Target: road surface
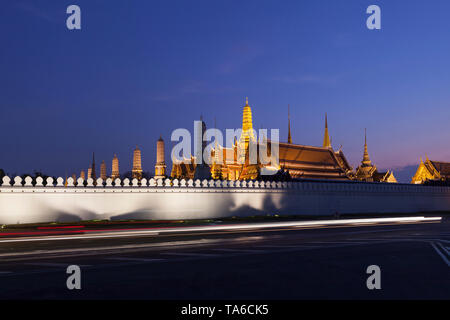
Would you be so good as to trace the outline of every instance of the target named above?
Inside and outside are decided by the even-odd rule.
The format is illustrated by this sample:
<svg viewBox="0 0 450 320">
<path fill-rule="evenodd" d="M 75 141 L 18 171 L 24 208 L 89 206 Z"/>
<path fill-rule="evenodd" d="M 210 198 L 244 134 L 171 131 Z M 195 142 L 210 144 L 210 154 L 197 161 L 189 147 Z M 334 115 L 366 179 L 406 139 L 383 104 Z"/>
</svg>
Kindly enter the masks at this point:
<svg viewBox="0 0 450 320">
<path fill-rule="evenodd" d="M 11 237 L 0 237 L 0 299 L 229 299 L 450 299 L 450 221 L 445 218 L 441 220 L 413 222 L 404 221 L 379 223 L 375 222 L 357 223 L 300 225 L 227 228 L 217 229 L 177 230 L 167 233 L 161 232 L 156 229 L 108 231 L 55 236 Z M 78 265 L 81 270 L 81 290 L 69 290 L 65 284 L 69 275 L 65 272 L 69 265 Z M 365 272 L 369 265 L 378 265 L 381 271 L 381 289 L 368 290 L 366 283 L 369 274 Z"/>
</svg>

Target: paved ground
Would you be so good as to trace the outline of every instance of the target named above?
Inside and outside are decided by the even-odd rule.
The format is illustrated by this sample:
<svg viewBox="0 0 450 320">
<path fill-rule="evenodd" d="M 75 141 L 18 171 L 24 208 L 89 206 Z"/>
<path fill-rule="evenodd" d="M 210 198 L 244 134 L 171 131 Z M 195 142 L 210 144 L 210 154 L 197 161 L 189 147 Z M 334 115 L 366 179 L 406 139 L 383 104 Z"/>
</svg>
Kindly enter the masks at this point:
<svg viewBox="0 0 450 320">
<path fill-rule="evenodd" d="M 245 230 L 163 235 L 137 235 L 130 237 L 107 239 L 83 239 L 48 241 L 0 242 L 0 299 L 235 299 L 450 299 L 450 221 L 435 223 L 405 224 L 301 228 L 288 227 L 264 230 Z M 80 265 L 82 275 L 82 290 L 68 290 L 66 286 L 66 267 L 73 264 Z M 381 290 L 368 290 L 366 286 L 366 268 L 370 265 L 378 265 L 381 269 Z"/>
</svg>

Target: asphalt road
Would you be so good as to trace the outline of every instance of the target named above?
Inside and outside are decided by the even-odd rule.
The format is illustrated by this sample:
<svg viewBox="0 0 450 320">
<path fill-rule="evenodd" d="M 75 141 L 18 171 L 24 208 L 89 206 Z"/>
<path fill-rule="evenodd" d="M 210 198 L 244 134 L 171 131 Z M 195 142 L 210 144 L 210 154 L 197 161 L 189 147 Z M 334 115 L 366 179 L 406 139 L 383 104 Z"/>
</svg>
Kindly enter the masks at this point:
<svg viewBox="0 0 450 320">
<path fill-rule="evenodd" d="M 0 242 L 0 299 L 235 299 L 440 299 L 450 299 L 450 222 L 444 220 L 440 222 L 426 222 L 410 224 L 360 225 L 293 227 L 282 227 L 268 229 L 201 231 L 167 234 L 138 233 L 122 237 L 66 239 L 50 240 L 44 237 L 32 241 Z M 69 290 L 66 285 L 67 275 L 66 270 L 69 265 L 78 265 L 81 269 L 81 290 Z M 365 284 L 369 275 L 365 272 L 369 265 L 378 265 L 381 270 L 381 289 L 369 290 Z"/>
</svg>

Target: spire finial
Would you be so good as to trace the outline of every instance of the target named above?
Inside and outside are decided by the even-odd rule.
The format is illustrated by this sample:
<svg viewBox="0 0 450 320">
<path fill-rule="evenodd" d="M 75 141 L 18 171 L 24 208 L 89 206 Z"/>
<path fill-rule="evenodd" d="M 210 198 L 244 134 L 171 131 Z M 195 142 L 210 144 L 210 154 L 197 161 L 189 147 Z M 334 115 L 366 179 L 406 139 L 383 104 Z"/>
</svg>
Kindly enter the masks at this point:
<svg viewBox="0 0 450 320">
<path fill-rule="evenodd" d="M 323 147 L 326 148 L 331 148 L 331 141 L 329 136 L 327 120 L 327 113 L 325 113 L 325 130 L 324 134 Z"/>
<path fill-rule="evenodd" d="M 291 144 L 292 144 L 291 130 L 290 125 L 290 106 L 288 103 L 288 143 Z"/>
<path fill-rule="evenodd" d="M 372 165 L 369 157 L 367 145 L 367 138 L 366 127 L 365 130 L 365 136 L 364 151 L 362 164 L 365 166 L 370 166 Z"/>
<path fill-rule="evenodd" d="M 248 105 L 248 97 L 246 97 L 246 105 Z"/>
</svg>

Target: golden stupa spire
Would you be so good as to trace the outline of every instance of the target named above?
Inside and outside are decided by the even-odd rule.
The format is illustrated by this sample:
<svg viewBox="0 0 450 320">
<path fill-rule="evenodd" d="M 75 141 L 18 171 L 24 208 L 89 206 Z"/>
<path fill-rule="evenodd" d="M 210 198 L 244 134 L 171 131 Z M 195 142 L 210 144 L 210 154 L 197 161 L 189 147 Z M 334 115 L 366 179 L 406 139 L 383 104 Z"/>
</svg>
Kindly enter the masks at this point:
<svg viewBox="0 0 450 320">
<path fill-rule="evenodd" d="M 290 125 L 290 107 L 288 103 L 288 143 L 291 144 L 292 144 L 291 130 Z"/>
<path fill-rule="evenodd" d="M 331 141 L 329 136 L 327 120 L 327 115 L 325 112 L 325 130 L 324 134 L 323 147 L 326 148 L 331 148 Z"/>
<path fill-rule="evenodd" d="M 365 130 L 365 136 L 364 153 L 362 163 L 364 165 L 371 165 L 371 163 L 368 152 L 367 144 L 367 140 L 366 127 Z"/>
<path fill-rule="evenodd" d="M 241 140 L 243 139 L 247 142 L 247 144 L 250 139 L 255 140 L 253 132 L 252 115 L 251 107 L 249 106 L 248 101 L 248 97 L 246 97 L 246 102 L 243 110 L 243 114 L 242 131 Z"/>
<path fill-rule="evenodd" d="M 247 131 L 253 129 L 252 124 L 252 116 L 251 109 L 248 103 L 248 97 L 246 97 L 246 100 L 243 112 L 243 120 L 242 129 L 243 131 Z"/>
</svg>

